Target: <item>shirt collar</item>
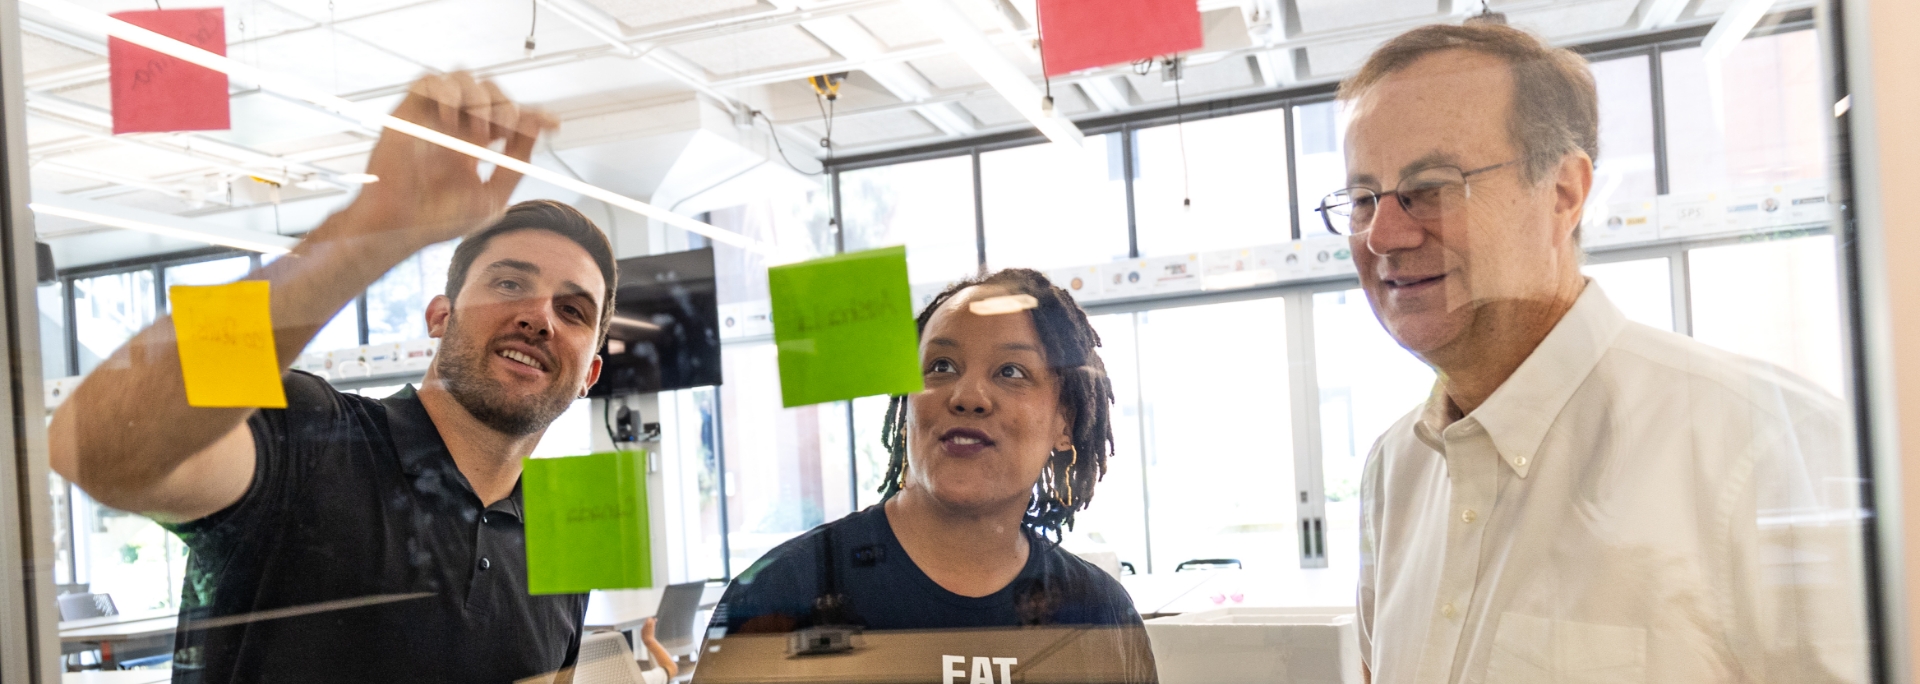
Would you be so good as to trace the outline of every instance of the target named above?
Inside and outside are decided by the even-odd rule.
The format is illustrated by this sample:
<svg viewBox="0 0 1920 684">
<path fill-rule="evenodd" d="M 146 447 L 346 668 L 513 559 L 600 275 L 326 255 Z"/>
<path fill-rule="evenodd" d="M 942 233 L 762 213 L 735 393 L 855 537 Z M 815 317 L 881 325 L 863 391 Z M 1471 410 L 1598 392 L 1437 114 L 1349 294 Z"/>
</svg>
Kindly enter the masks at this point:
<svg viewBox="0 0 1920 684">
<path fill-rule="evenodd" d="M 447 473 L 466 490 L 469 496 L 475 496 L 471 486 L 460 472 L 430 415 L 426 411 L 414 385 L 409 384 L 381 402 L 386 409 L 390 435 L 403 470 L 410 476 L 416 476 L 430 468 L 437 468 Z M 487 507 L 488 511 L 511 515 L 524 521 L 521 482 L 516 480 L 513 490 L 507 497 Z"/>
<path fill-rule="evenodd" d="M 1444 453 L 1442 434 L 1449 428 L 1461 430 L 1485 429 L 1502 459 L 1523 479 L 1536 459 L 1541 442 L 1559 414 L 1626 325 L 1626 318 L 1596 284 L 1589 279 L 1573 306 L 1511 376 L 1480 406 L 1463 418 L 1437 381 L 1415 427 L 1415 435 L 1429 446 Z"/>
</svg>

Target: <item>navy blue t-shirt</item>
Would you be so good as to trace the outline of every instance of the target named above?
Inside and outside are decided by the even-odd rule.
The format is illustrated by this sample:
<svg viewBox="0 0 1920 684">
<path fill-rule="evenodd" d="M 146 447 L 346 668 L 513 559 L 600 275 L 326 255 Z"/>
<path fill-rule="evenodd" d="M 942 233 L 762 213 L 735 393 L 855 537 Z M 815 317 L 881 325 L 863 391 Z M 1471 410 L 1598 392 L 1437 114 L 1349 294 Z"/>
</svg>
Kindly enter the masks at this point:
<svg viewBox="0 0 1920 684">
<path fill-rule="evenodd" d="M 814 599 L 828 591 L 822 572 L 828 566 L 819 555 L 831 539 L 833 572 L 839 593 L 845 597 L 852 621 L 870 630 L 933 629 L 1063 625 L 1138 626 L 1142 621 L 1125 589 L 1111 575 L 1051 543 L 1030 535 L 1031 550 L 1025 567 L 1007 587 L 985 597 L 965 597 L 941 587 L 914 564 L 892 532 L 882 505 L 876 505 L 816 528 L 773 549 L 733 580 L 715 612 L 709 635 L 780 632 L 813 626 Z"/>
</svg>

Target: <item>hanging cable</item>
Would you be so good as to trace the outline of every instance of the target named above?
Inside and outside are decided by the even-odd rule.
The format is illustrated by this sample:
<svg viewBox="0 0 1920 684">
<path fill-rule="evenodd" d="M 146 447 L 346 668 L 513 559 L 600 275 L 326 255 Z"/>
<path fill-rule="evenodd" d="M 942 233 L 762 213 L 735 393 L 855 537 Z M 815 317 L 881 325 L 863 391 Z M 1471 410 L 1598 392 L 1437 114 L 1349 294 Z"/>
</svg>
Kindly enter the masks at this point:
<svg viewBox="0 0 1920 684">
<path fill-rule="evenodd" d="M 530 0 L 531 9 L 530 14 L 530 22 L 529 31 L 524 43 L 524 50 L 529 58 L 536 47 L 536 41 L 535 36 L 537 28 L 538 10 L 539 5 L 538 0 Z"/>
<path fill-rule="evenodd" d="M 1167 58 L 1163 67 L 1172 78 L 1176 100 L 1176 132 L 1180 149 L 1183 187 L 1183 207 L 1191 208 L 1190 177 L 1186 144 L 1184 137 L 1184 117 L 1181 85 L 1184 78 L 1184 67 L 1183 58 L 1177 56 Z"/>
<path fill-rule="evenodd" d="M 768 127 L 770 136 L 782 161 L 795 171 L 804 175 L 817 176 L 826 174 L 824 167 L 818 171 L 807 171 L 794 164 L 790 159 L 781 144 L 779 136 L 772 120 L 759 110 L 749 110 L 751 116 L 765 121 Z"/>
</svg>

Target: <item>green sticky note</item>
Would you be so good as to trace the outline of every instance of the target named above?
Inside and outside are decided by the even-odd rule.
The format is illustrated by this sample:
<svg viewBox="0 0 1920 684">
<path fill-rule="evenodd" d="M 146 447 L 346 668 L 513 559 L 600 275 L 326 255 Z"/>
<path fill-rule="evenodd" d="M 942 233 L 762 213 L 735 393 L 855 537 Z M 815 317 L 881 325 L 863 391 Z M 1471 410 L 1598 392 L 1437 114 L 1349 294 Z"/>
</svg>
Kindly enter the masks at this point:
<svg viewBox="0 0 1920 684">
<path fill-rule="evenodd" d="M 534 595 L 580 593 L 595 589 L 643 588 L 651 586 L 651 562 L 644 451 L 622 451 L 577 457 L 525 459 L 522 484 L 529 591 Z"/>
<path fill-rule="evenodd" d="M 904 246 L 851 253 L 768 269 L 774 336 L 777 345 L 783 405 L 790 407 L 885 394 L 908 394 L 924 389 L 919 368 L 918 338 L 908 283 Z"/>
</svg>

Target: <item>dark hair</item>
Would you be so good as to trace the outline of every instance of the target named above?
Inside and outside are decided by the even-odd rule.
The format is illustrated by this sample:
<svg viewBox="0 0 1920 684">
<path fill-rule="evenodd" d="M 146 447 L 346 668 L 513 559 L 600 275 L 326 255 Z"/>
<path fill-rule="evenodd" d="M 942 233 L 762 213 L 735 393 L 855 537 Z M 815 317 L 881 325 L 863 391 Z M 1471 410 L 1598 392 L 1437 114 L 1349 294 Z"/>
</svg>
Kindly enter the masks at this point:
<svg viewBox="0 0 1920 684">
<path fill-rule="evenodd" d="M 582 247 L 592 258 L 600 270 L 605 283 L 598 330 L 603 342 L 613 313 L 617 278 L 617 269 L 609 239 L 590 219 L 569 205 L 556 201 L 543 199 L 526 201 L 514 205 L 496 222 L 481 230 L 464 238 L 454 251 L 448 272 L 445 293 L 450 300 L 456 300 L 472 265 L 493 238 L 509 233 L 524 230 L 545 230 L 566 238 Z"/>
<path fill-rule="evenodd" d="M 1565 154 L 1578 150 L 1597 162 L 1599 153 L 1597 94 L 1594 79 L 1585 59 L 1570 50 L 1552 47 L 1529 32 L 1499 24 L 1477 22 L 1464 25 L 1428 25 L 1398 35 L 1373 52 L 1357 74 L 1341 83 L 1337 97 L 1342 100 L 1355 99 L 1387 77 L 1430 54 L 1456 48 L 1496 57 L 1508 65 L 1513 80 L 1508 126 L 1510 139 L 1521 154 L 1524 179 L 1531 183 L 1540 182 Z"/>
<path fill-rule="evenodd" d="M 1093 496 L 1096 482 L 1103 477 L 1114 445 L 1109 411 L 1115 395 L 1096 348 L 1101 343 L 1086 314 L 1065 290 L 1055 286 L 1041 273 L 1027 269 L 1006 269 L 951 285 L 933 299 L 915 320 L 922 335 L 934 312 L 959 291 L 977 285 L 997 286 L 1035 298 L 1037 306 L 1029 310 L 1050 370 L 1058 377 L 1059 403 L 1071 418 L 1070 435 L 1075 450 L 1052 454 L 1035 487 L 1022 526 L 1058 542 L 1062 526 L 1071 529 L 1076 511 L 1085 509 Z M 882 431 L 882 445 L 890 452 L 886 477 L 879 491 L 885 500 L 897 493 L 906 462 L 907 396 L 892 396 Z"/>
</svg>

